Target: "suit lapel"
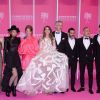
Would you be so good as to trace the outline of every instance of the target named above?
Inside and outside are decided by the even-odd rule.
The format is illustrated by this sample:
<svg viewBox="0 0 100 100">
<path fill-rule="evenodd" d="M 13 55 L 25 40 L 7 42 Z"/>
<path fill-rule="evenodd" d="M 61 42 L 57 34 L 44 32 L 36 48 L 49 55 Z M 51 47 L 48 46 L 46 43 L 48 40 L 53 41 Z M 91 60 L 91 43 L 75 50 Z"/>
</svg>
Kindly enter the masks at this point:
<svg viewBox="0 0 100 100">
<path fill-rule="evenodd" d="M 58 43 L 57 42 L 55 38 L 55 40 L 56 46 L 60 46 L 56 44 Z M 53 36 L 55 37 L 55 32 L 54 30 Z"/>
<path fill-rule="evenodd" d="M 97 39 L 98 39 L 98 37 L 99 33 L 96 37 L 96 40 L 99 46 L 100 46 L 100 45 Z"/>
<path fill-rule="evenodd" d="M 61 40 L 59 44 L 60 45 L 62 41 L 63 37 L 62 31 L 61 33 Z"/>
<path fill-rule="evenodd" d="M 85 50 L 86 50 L 84 43 L 83 44 L 83 36 L 81 40 L 82 41 L 82 42 L 81 42 Z"/>
</svg>

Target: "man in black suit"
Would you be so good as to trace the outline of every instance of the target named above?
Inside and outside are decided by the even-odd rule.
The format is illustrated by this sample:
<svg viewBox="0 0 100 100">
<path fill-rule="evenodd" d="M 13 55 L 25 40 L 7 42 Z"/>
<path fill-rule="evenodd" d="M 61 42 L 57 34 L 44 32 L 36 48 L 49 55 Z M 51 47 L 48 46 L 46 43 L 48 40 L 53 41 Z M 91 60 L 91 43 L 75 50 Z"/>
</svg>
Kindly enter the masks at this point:
<svg viewBox="0 0 100 100">
<path fill-rule="evenodd" d="M 55 31 L 53 33 L 54 38 L 55 36 L 56 47 L 57 51 L 61 52 L 62 53 L 66 54 L 66 42 L 68 38 L 67 34 L 64 32 L 62 32 L 62 30 L 63 22 L 61 21 L 56 21 L 55 26 Z M 65 90 L 68 91 L 68 90 L 69 89 Z M 65 93 L 63 92 L 62 92 L 60 93 Z M 55 93 L 56 93 L 56 92 L 55 91 Z"/>
<path fill-rule="evenodd" d="M 55 26 L 55 31 L 53 33 L 54 38 L 55 36 L 56 46 L 57 50 L 62 53 L 65 53 L 66 55 L 66 42 L 68 37 L 66 33 L 64 32 L 62 32 L 63 21 L 62 23 L 62 21 L 56 21 Z"/>
<path fill-rule="evenodd" d="M 69 67 L 71 71 L 71 90 L 74 92 L 76 92 L 76 90 L 74 86 L 75 84 L 75 79 L 77 67 L 77 61 L 78 53 L 77 40 L 75 37 L 75 29 L 73 28 L 69 28 L 68 31 L 68 38 L 66 44 L 67 48 L 66 46 L 66 53 L 69 59 L 68 63 L 69 61 Z"/>
<path fill-rule="evenodd" d="M 84 78 L 85 70 L 86 66 L 87 66 L 89 81 L 88 83 L 89 87 L 89 93 L 92 94 L 93 94 L 92 86 L 93 84 L 93 58 L 94 60 L 93 53 L 93 41 L 91 37 L 90 39 L 90 29 L 87 27 L 86 26 L 83 30 L 83 32 L 84 36 L 78 40 L 78 50 L 79 58 L 80 72 L 80 82 L 81 86 L 79 90 L 77 91 L 80 92 L 85 90 L 84 85 Z"/>
<path fill-rule="evenodd" d="M 100 24 L 99 27 L 99 34 L 95 35 L 93 39 L 94 45 L 94 53 L 95 59 L 96 71 L 96 75 L 97 89 L 97 93 L 100 93 Z"/>
</svg>

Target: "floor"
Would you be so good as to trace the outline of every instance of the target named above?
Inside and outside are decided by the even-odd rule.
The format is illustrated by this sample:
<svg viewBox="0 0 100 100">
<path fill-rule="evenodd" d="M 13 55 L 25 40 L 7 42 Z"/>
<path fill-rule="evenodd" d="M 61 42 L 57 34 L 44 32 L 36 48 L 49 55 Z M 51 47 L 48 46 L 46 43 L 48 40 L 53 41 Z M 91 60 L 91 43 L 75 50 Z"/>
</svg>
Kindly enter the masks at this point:
<svg viewBox="0 0 100 100">
<path fill-rule="evenodd" d="M 0 100 L 100 100 L 100 94 L 97 94 L 96 91 L 96 84 L 95 80 L 93 86 L 94 94 L 93 95 L 89 94 L 87 86 L 88 87 L 87 85 L 88 85 L 88 83 L 87 80 L 85 84 L 87 84 L 86 86 L 86 90 L 83 92 L 79 93 L 77 92 L 75 93 L 70 90 L 64 94 L 54 94 L 50 95 L 46 94 L 41 94 L 33 96 L 29 96 L 25 95 L 22 93 L 17 92 L 17 97 L 13 97 L 12 94 L 10 97 L 6 97 L 5 94 L 6 93 L 1 92 L 0 95 Z M 76 84 L 76 89 L 80 88 L 79 87 L 79 81 L 77 81 Z"/>
</svg>

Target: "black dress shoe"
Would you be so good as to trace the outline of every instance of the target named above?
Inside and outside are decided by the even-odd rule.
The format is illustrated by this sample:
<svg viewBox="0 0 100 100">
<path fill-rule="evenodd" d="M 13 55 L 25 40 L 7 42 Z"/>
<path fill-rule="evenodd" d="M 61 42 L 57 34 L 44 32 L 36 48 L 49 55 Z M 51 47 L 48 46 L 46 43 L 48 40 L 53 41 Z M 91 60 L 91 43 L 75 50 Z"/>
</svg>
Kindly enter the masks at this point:
<svg viewBox="0 0 100 100">
<path fill-rule="evenodd" d="M 12 91 L 12 95 L 15 96 L 16 96 L 16 86 L 13 86 Z"/>
<path fill-rule="evenodd" d="M 57 94 L 57 92 L 54 92 L 52 93 Z"/>
<path fill-rule="evenodd" d="M 70 90 L 68 89 L 65 91 L 68 92 Z"/>
<path fill-rule="evenodd" d="M 75 88 L 71 88 L 72 91 L 75 92 L 76 92 L 76 89 Z"/>
<path fill-rule="evenodd" d="M 6 96 L 9 97 L 10 97 L 10 93 L 8 92 L 6 92 Z"/>
<path fill-rule="evenodd" d="M 97 89 L 96 93 L 100 93 L 100 89 Z"/>
<path fill-rule="evenodd" d="M 89 89 L 89 92 L 90 94 L 94 94 L 92 89 Z"/>
<path fill-rule="evenodd" d="M 77 92 L 81 92 L 85 90 L 82 86 Z"/>
<path fill-rule="evenodd" d="M 63 94 L 66 92 L 59 92 Z"/>
<path fill-rule="evenodd" d="M 10 97 L 11 89 L 11 87 L 9 85 L 6 90 L 6 96 L 9 97 Z"/>
</svg>

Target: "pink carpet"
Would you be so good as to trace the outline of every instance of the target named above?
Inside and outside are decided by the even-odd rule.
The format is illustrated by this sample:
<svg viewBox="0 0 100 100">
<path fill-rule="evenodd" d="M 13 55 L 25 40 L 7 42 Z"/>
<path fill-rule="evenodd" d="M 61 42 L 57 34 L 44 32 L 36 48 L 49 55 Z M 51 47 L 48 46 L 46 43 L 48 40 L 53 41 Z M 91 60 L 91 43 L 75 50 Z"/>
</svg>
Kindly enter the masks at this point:
<svg viewBox="0 0 100 100">
<path fill-rule="evenodd" d="M 87 91 L 80 93 L 74 93 L 70 91 L 69 92 L 64 94 L 60 94 L 46 95 L 41 94 L 41 95 L 32 96 L 28 96 L 18 93 L 17 92 L 17 97 L 11 97 L 13 96 L 9 97 L 6 97 L 4 93 L 1 93 L 0 96 L 0 100 L 100 100 L 100 94 L 93 93 L 95 94 L 92 95 L 87 92 Z"/>
<path fill-rule="evenodd" d="M 6 94 L 1 92 L 0 95 L 0 100 L 100 100 L 100 94 L 97 94 L 96 91 L 96 83 L 94 80 L 93 91 L 94 89 L 94 94 L 92 95 L 88 93 L 88 89 L 86 84 L 86 90 L 84 92 L 78 93 L 79 92 L 74 93 L 70 90 L 68 90 L 70 91 L 64 94 L 55 94 L 51 95 L 45 94 L 41 94 L 33 96 L 28 96 L 18 92 L 17 95 L 17 97 L 13 97 L 11 94 L 11 97 L 7 97 L 4 95 Z M 78 90 L 79 86 L 79 82 L 77 82 L 77 85 L 76 87 Z M 86 83 L 87 85 L 87 80 Z"/>
</svg>

